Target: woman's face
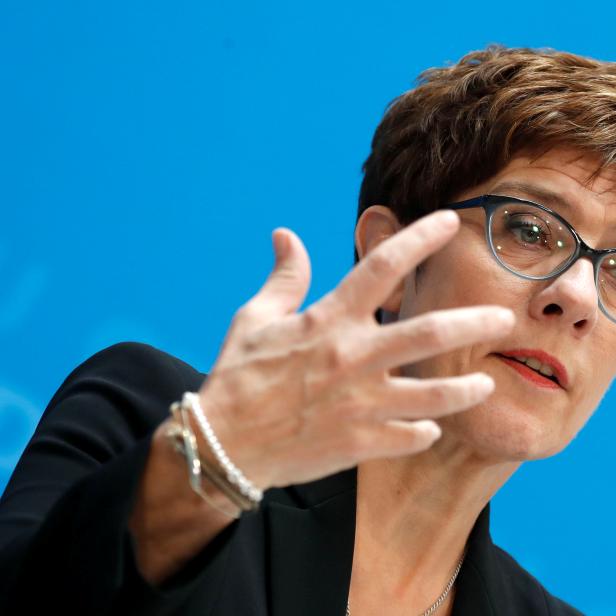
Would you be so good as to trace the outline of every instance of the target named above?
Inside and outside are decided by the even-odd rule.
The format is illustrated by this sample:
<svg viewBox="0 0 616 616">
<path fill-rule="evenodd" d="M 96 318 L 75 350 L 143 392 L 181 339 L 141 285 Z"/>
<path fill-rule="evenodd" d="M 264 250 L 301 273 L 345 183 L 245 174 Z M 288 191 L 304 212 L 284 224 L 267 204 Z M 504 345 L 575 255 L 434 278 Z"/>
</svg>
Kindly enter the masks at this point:
<svg viewBox="0 0 616 616">
<path fill-rule="evenodd" d="M 496 390 L 485 402 L 465 411 L 438 420 L 447 435 L 464 442 L 479 454 L 502 460 L 528 460 L 554 455 L 570 442 L 596 409 L 616 373 L 616 325 L 599 310 L 592 263 L 584 258 L 555 280 L 539 281 L 521 279 L 498 266 L 485 241 L 485 212 L 480 208 L 458 212 L 462 222 L 459 232 L 449 244 L 423 262 L 419 273 L 411 273 L 383 307 L 405 319 L 434 310 L 484 304 L 499 304 L 510 308 L 516 313 L 516 326 L 504 339 L 476 344 L 392 370 L 391 374 L 422 378 L 460 375 L 482 370 L 495 379 Z M 507 194 L 539 202 L 561 213 L 592 248 L 616 247 L 616 171 L 604 171 L 589 186 L 584 183 L 597 166 L 596 160 L 567 149 L 554 149 L 538 158 L 517 156 L 499 173 L 483 184 L 456 196 L 457 201 L 488 193 Z M 556 357 L 567 369 L 569 380 L 568 389 L 540 387 L 523 377 L 494 353 L 519 348 L 542 350 Z M 543 193 L 553 193 L 569 204 L 569 209 L 533 194 L 534 186 Z M 497 188 L 504 183 L 525 184 L 527 188 Z M 372 226 L 383 233 L 383 220 Z M 369 241 L 369 229 L 364 237 Z"/>
</svg>

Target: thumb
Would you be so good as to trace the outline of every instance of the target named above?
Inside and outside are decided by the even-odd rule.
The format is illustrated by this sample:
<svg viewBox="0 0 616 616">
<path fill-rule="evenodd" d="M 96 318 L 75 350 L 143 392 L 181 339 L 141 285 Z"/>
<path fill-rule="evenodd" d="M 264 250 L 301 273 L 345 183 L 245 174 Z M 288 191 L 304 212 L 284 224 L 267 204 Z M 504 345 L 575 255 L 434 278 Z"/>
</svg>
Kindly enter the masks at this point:
<svg viewBox="0 0 616 616">
<path fill-rule="evenodd" d="M 292 230 L 282 227 L 278 227 L 272 231 L 272 239 L 275 255 L 275 264 L 265 283 L 252 300 L 260 306 L 267 306 L 275 316 L 287 314 L 296 311 L 302 304 L 307 294 L 311 279 L 311 270 L 310 259 L 302 241 Z"/>
</svg>

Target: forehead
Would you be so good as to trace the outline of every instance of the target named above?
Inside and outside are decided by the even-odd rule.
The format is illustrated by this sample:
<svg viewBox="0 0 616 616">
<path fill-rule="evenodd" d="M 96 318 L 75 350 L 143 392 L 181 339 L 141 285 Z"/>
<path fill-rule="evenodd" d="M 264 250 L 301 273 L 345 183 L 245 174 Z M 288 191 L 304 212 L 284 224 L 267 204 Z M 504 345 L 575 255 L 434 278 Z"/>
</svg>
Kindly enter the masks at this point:
<svg viewBox="0 0 616 616">
<path fill-rule="evenodd" d="M 600 156 L 573 149 L 561 147 L 554 147 L 540 154 L 522 151 L 517 155 L 498 173 L 491 180 L 495 180 L 513 176 L 529 175 L 542 183 L 551 184 L 554 189 L 574 195 L 577 193 L 606 202 L 611 201 L 616 203 L 616 165 L 602 167 Z"/>
<path fill-rule="evenodd" d="M 574 193 L 592 193 L 592 196 L 605 200 L 610 200 L 616 203 L 616 164 L 601 169 L 601 161 L 599 157 L 573 149 L 560 147 L 555 147 L 541 154 L 530 151 L 522 151 L 512 157 L 510 161 L 494 175 L 482 183 L 467 189 L 460 193 L 460 197 L 476 194 L 478 190 L 484 189 L 506 179 L 524 176 L 531 177 L 541 185 L 548 184 L 565 192 Z"/>
</svg>

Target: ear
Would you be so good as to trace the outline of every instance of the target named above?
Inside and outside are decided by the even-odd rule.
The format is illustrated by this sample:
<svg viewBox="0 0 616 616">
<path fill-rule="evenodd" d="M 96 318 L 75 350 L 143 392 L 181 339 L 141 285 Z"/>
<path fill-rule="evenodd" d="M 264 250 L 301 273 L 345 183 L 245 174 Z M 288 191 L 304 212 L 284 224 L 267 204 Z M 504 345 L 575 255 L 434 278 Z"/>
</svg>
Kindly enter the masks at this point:
<svg viewBox="0 0 616 616">
<path fill-rule="evenodd" d="M 373 205 L 363 211 L 356 225 L 355 232 L 355 244 L 359 259 L 362 259 L 381 242 L 392 236 L 403 228 L 399 222 L 395 213 L 388 207 L 381 205 Z M 380 307 L 386 312 L 384 316 L 386 322 L 396 319 L 400 311 L 404 289 L 404 280 L 401 280 L 394 291 Z M 388 313 L 396 313 L 393 319 Z"/>
</svg>

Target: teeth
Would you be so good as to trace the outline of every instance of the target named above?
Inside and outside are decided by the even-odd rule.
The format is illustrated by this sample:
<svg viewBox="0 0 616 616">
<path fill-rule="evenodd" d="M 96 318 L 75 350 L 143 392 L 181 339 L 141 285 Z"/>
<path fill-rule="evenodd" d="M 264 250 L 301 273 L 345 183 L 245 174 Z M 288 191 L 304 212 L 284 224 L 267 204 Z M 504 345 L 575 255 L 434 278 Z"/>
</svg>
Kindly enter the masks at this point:
<svg viewBox="0 0 616 616">
<path fill-rule="evenodd" d="M 541 362 L 535 358 L 525 358 L 519 357 L 518 360 L 524 363 L 533 369 L 537 371 L 546 376 L 550 377 L 554 376 L 552 368 L 548 365 Z"/>
<path fill-rule="evenodd" d="M 554 377 L 554 372 L 550 366 L 541 362 L 535 358 L 516 357 L 517 360 L 527 365 L 534 370 L 535 370 L 548 377 Z"/>
<path fill-rule="evenodd" d="M 528 358 L 525 362 L 528 366 L 546 376 L 550 377 L 554 376 L 552 368 L 549 365 L 541 363 L 541 362 L 534 358 Z"/>
<path fill-rule="evenodd" d="M 554 376 L 553 371 L 551 367 L 544 364 L 539 368 L 539 372 L 544 375 L 549 377 L 553 377 Z"/>
<path fill-rule="evenodd" d="M 541 362 L 534 358 L 530 358 L 525 361 L 525 362 L 528 366 L 535 370 L 539 370 L 541 368 L 542 364 Z"/>
</svg>

